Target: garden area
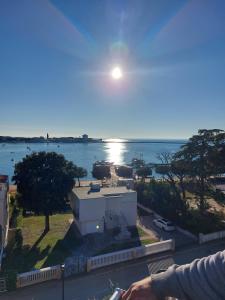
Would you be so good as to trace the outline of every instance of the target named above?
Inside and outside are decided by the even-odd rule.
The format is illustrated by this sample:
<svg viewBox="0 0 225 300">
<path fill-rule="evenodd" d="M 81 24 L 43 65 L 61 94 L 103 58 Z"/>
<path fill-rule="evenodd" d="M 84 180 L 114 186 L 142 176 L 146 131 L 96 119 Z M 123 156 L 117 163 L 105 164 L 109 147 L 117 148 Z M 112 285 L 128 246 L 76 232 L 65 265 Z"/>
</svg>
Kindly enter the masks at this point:
<svg viewBox="0 0 225 300">
<path fill-rule="evenodd" d="M 55 214 L 50 217 L 50 229 L 47 233 L 44 230 L 45 223 L 44 216 L 31 216 L 23 217 L 21 210 L 17 209 L 16 221 L 14 219 L 14 226 L 16 223 L 16 228 L 14 229 L 14 235 L 6 250 L 6 257 L 3 261 L 3 273 L 7 273 L 13 271 L 20 273 L 42 268 L 62 263 L 64 262 L 65 258 L 71 255 L 71 250 L 75 248 L 79 243 L 71 227 L 71 220 L 73 219 L 73 215 L 69 212 L 59 214 Z"/>
<path fill-rule="evenodd" d="M 207 207 L 203 211 L 199 209 L 198 205 L 196 204 L 198 200 L 197 196 L 189 191 L 186 196 L 185 209 L 182 205 L 181 198 L 177 199 L 168 182 L 152 180 L 148 183 L 137 183 L 136 188 L 138 195 L 138 202 L 151 209 L 165 218 L 169 219 L 182 228 L 196 235 L 200 233 L 205 234 L 225 230 L 225 216 L 224 205 L 211 197 L 211 196 L 206 197 L 205 201 L 207 201 Z M 139 214 L 141 215 L 144 213 L 139 208 Z"/>
<path fill-rule="evenodd" d="M 131 248 L 142 246 L 154 243 L 158 241 L 158 240 L 155 236 L 151 236 L 147 233 L 139 226 L 133 226 L 128 229 L 131 235 L 130 239 L 125 240 L 121 241 L 118 241 L 110 245 L 109 245 L 97 253 L 96 254 L 96 255 L 100 255 L 109 253 L 117 251 L 125 250 Z"/>
<path fill-rule="evenodd" d="M 160 176 L 157 180 L 153 178 L 147 183 L 143 180 L 136 183 L 136 189 L 139 203 L 153 210 L 165 218 L 169 219 L 181 227 L 197 235 L 201 233 L 205 234 L 225 230 L 225 193 L 223 190 L 223 185 L 225 181 L 225 131 L 217 129 L 209 130 L 203 129 L 193 136 L 175 153 L 166 152 L 158 153 L 157 158 L 159 163 L 153 165 L 154 171 Z"/>
</svg>

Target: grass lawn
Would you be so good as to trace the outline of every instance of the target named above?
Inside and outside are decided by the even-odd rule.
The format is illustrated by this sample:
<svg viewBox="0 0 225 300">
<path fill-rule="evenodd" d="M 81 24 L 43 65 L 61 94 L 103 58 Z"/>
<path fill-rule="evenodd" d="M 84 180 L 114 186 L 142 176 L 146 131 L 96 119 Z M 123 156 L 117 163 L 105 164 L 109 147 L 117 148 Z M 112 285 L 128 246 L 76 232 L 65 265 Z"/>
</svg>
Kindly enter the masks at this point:
<svg viewBox="0 0 225 300">
<path fill-rule="evenodd" d="M 63 214 L 56 214 L 50 217 L 50 231 L 45 234 L 43 233 L 44 227 L 44 216 L 30 216 L 21 218 L 21 230 L 17 232 L 16 241 L 14 245 L 9 251 L 3 263 L 3 268 L 4 272 L 12 270 L 19 272 L 24 272 L 49 266 L 58 264 L 64 262 L 65 258 L 71 254 L 71 249 L 76 247 L 79 242 L 75 237 L 73 231 L 70 227 L 70 221 L 73 217 L 71 213 L 65 213 Z"/>
<path fill-rule="evenodd" d="M 137 226 L 138 233 L 140 237 L 146 236 L 148 234 L 139 226 Z"/>
<path fill-rule="evenodd" d="M 141 227 L 137 225 L 138 226 L 135 226 L 129 227 L 129 230 L 131 234 L 131 237 L 134 238 L 148 237 L 148 233 L 145 232 Z"/>
</svg>

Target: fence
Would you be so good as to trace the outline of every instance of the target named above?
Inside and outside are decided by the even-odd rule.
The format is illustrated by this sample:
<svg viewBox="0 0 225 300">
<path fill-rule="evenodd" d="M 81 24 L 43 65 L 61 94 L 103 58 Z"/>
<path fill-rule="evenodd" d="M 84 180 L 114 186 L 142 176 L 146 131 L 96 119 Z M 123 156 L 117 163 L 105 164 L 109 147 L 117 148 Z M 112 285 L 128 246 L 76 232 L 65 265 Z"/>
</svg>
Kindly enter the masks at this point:
<svg viewBox="0 0 225 300">
<path fill-rule="evenodd" d="M 64 276 L 67 277 L 77 274 L 83 273 L 86 272 L 87 261 L 87 257 L 83 256 L 74 256 L 66 259 L 65 265 L 65 269 Z"/>
<path fill-rule="evenodd" d="M 126 250 L 123 250 L 111 253 L 98 256 L 92 257 L 87 260 L 87 270 L 88 272 L 92 270 L 113 264 L 126 261 L 145 256 L 162 252 L 174 250 L 175 248 L 175 244 L 174 240 L 168 240 L 160 242 L 144 246 L 137 247 Z"/>
<path fill-rule="evenodd" d="M 183 229 L 178 226 L 176 226 L 176 228 L 178 231 L 192 239 L 193 241 L 198 242 L 198 237 L 195 235 L 186 230 Z"/>
<path fill-rule="evenodd" d="M 7 291 L 6 284 L 6 279 L 4 278 L 0 278 L 0 293 L 6 292 Z"/>
<path fill-rule="evenodd" d="M 64 275 L 66 277 L 83 272 L 90 271 L 101 267 L 106 266 L 120 262 L 126 261 L 145 256 L 162 252 L 174 250 L 175 246 L 174 240 L 168 240 L 144 246 L 137 247 L 129 249 L 111 253 L 103 255 L 92 257 L 88 259 L 85 257 L 75 257 L 70 259 L 65 265 L 65 271 Z M 55 279 L 61 279 L 61 269 L 60 264 L 56 266 L 50 267 L 20 274 L 17 275 L 17 288 L 23 287 Z"/>
<path fill-rule="evenodd" d="M 225 231 L 218 231 L 220 232 L 216 232 L 208 234 L 204 234 L 200 233 L 199 236 L 199 244 L 202 244 L 213 240 L 225 238 Z"/>
<path fill-rule="evenodd" d="M 55 279 L 59 279 L 61 276 L 61 272 L 60 265 L 55 266 L 46 268 L 45 268 L 38 270 L 33 271 L 20 274 L 17 275 L 17 288 L 23 287 L 34 284 L 39 283 L 50 280 Z"/>
</svg>

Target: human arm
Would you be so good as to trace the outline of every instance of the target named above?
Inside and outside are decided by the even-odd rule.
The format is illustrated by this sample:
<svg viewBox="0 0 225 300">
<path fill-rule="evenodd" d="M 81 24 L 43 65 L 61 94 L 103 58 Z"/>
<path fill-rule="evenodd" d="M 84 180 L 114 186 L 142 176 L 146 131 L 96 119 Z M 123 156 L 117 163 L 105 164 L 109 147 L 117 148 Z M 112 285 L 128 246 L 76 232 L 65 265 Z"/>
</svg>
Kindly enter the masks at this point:
<svg viewBox="0 0 225 300">
<path fill-rule="evenodd" d="M 200 259 L 195 260 L 190 264 L 180 266 L 174 265 L 168 268 L 169 269 L 165 272 L 153 275 L 147 279 L 143 283 L 140 281 L 132 285 L 132 287 L 128 290 L 129 294 L 124 294 L 123 300 L 139 300 L 138 295 L 149 295 L 142 299 L 158 300 L 165 299 L 165 297 L 174 297 L 180 299 L 188 299 L 197 300 L 201 299 L 208 300 L 220 300 L 225 299 L 225 251 Z"/>
</svg>

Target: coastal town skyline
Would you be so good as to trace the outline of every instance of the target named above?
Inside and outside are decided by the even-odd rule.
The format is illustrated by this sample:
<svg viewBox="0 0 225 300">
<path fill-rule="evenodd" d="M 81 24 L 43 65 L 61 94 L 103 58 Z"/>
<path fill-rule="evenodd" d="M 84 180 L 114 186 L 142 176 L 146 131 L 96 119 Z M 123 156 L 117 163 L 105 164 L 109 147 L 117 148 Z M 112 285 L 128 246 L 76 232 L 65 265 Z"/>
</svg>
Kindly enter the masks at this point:
<svg viewBox="0 0 225 300">
<path fill-rule="evenodd" d="M 47 131 L 53 136 L 78 136 L 86 132 L 91 136 L 97 138 L 188 138 L 200 128 L 225 128 L 224 112 L 225 108 L 225 88 L 224 84 L 225 72 L 225 1 L 192 1 L 174 0 L 169 2 L 148 0 L 136 1 L 110 1 L 106 2 L 92 1 L 23 1 L 18 3 L 7 1 L 0 3 L 0 33 L 4 38 L 0 52 L 0 92 L 1 96 L 0 123 L 0 135 L 21 136 L 42 136 Z"/>
</svg>

